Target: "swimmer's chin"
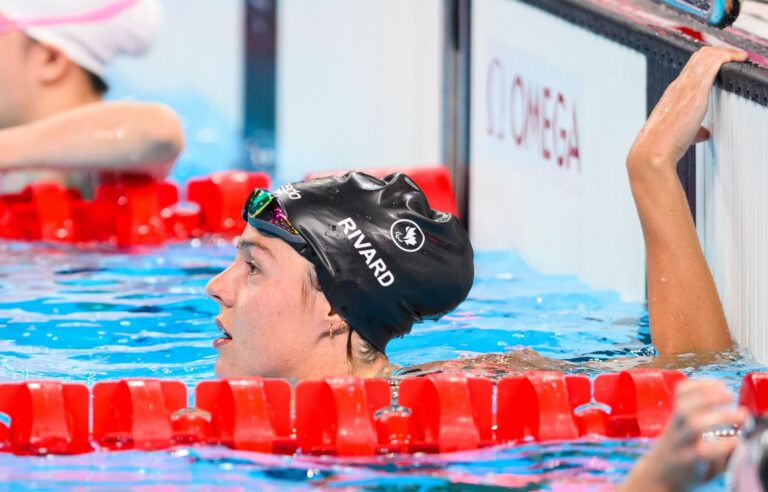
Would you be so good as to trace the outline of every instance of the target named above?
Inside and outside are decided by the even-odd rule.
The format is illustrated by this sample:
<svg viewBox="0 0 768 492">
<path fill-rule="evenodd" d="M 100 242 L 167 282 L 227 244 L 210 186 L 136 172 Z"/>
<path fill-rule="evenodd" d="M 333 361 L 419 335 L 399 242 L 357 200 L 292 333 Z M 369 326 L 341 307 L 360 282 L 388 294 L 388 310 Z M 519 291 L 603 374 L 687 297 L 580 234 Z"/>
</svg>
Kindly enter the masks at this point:
<svg viewBox="0 0 768 492">
<path fill-rule="evenodd" d="M 220 379 L 232 378 L 237 377 L 242 375 L 235 374 L 234 368 L 229 366 L 223 361 L 221 356 L 217 358 L 214 368 L 214 372 L 216 377 Z"/>
</svg>

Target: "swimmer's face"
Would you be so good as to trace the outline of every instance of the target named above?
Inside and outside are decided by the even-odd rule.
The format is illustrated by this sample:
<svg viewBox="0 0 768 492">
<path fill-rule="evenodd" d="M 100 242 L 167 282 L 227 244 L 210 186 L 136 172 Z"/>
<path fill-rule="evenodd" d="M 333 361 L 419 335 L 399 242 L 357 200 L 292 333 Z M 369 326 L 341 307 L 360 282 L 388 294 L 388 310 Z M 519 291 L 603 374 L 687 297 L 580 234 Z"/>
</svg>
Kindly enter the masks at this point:
<svg viewBox="0 0 768 492">
<path fill-rule="evenodd" d="M 0 84 L 0 129 L 21 124 L 28 120 L 28 114 L 33 106 L 35 96 L 34 71 L 32 52 L 34 43 L 22 32 L 17 30 L 0 30 Z M 2 14 L 0 14 L 0 25 L 2 25 Z"/>
<path fill-rule="evenodd" d="M 337 320 L 322 292 L 308 284 L 308 273 L 312 265 L 281 239 L 265 236 L 249 225 L 242 234 L 236 258 L 230 266 L 208 283 L 207 291 L 218 303 L 221 311 L 216 320 L 232 339 L 217 339 L 214 344 L 219 352 L 215 373 L 220 377 L 254 376 L 299 378 L 318 377 L 328 367 L 329 347 L 327 336 L 329 323 Z"/>
</svg>

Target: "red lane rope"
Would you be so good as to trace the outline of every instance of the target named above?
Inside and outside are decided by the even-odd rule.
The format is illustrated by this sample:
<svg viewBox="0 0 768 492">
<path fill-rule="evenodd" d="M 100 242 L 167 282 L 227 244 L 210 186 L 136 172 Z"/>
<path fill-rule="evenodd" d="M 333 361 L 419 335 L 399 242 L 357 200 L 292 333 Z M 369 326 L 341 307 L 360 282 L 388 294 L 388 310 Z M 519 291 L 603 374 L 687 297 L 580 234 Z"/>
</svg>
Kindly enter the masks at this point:
<svg viewBox="0 0 768 492">
<path fill-rule="evenodd" d="M 159 182 L 146 178 L 134 177 L 101 184 L 96 188 L 93 200 L 84 199 L 78 190 L 64 188 L 56 183 L 37 183 L 29 186 L 19 193 L 0 195 L 0 239 L 73 243 L 104 243 L 124 247 L 163 244 L 170 241 L 188 240 L 211 234 L 234 236 L 241 232 L 243 226 L 240 216 L 243 204 L 253 188 L 271 188 L 268 174 L 237 171 L 227 171 L 189 180 L 184 191 L 188 206 L 179 203 L 180 191 L 176 184 L 165 181 Z M 366 170 L 377 176 L 383 176 L 395 171 L 407 173 L 423 189 L 433 208 L 456 214 L 457 206 L 448 170 L 444 167 Z"/>
<path fill-rule="evenodd" d="M 662 431 L 673 410 L 674 386 L 686 377 L 681 372 L 642 369 L 598 376 L 593 382 L 587 376 L 545 371 L 530 371 L 495 382 L 487 379 L 468 377 L 455 372 L 398 380 L 395 402 L 390 380 L 341 377 L 299 382 L 293 390 L 286 380 L 255 378 L 231 379 L 201 382 L 195 389 L 195 407 L 186 408 L 187 388 L 181 381 L 134 379 L 96 383 L 90 391 L 85 385 L 46 381 L 34 381 L 0 384 L 0 411 L 10 416 L 10 425 L 0 424 L 0 451 L 21 454 L 77 454 L 96 450 L 157 450 L 179 445 L 205 444 L 224 445 L 234 449 L 286 454 L 296 453 L 355 456 L 385 453 L 446 452 L 474 449 L 498 444 L 575 439 L 590 436 L 613 438 L 654 437 Z M 768 374 L 750 374 L 744 379 L 740 401 L 756 412 L 768 410 Z"/>
<path fill-rule="evenodd" d="M 179 188 L 172 182 L 159 182 L 145 178 L 133 178 L 99 185 L 92 200 L 83 199 L 78 190 L 66 189 L 55 183 L 36 183 L 15 194 L 0 195 L 0 239 L 78 243 L 106 243 L 124 247 L 144 245 L 159 245 L 169 241 L 187 240 L 210 234 L 236 235 L 242 231 L 241 209 L 250 192 L 255 188 L 269 188 L 270 180 L 266 174 L 229 171 L 191 180 L 187 183 L 185 195 L 192 208 L 179 205 Z"/>
</svg>

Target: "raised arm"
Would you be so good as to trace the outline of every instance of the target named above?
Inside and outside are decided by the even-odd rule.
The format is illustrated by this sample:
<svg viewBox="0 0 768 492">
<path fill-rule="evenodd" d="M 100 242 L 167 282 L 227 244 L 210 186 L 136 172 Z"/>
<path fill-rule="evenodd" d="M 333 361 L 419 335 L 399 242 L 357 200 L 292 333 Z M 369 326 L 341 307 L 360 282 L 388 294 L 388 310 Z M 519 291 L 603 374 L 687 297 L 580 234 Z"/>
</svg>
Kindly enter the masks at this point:
<svg viewBox="0 0 768 492">
<path fill-rule="evenodd" d="M 638 135 L 626 160 L 631 187 L 642 226 L 646 249 L 649 312 L 652 341 L 661 355 L 690 352 L 708 352 L 728 350 L 732 347 L 731 338 L 716 287 L 700 246 L 685 194 L 676 172 L 676 164 L 692 143 L 706 139 L 709 133 L 701 127 L 714 79 L 723 63 L 745 60 L 744 52 L 723 48 L 705 47 L 693 55 L 678 77 L 667 89 Z"/>
<path fill-rule="evenodd" d="M 166 178 L 184 143 L 180 122 L 175 112 L 163 105 L 139 102 L 100 102 L 87 105 L 24 125 L 0 130 L 0 171 L 51 169 L 55 170 L 120 171 L 145 173 L 158 178 Z"/>
</svg>

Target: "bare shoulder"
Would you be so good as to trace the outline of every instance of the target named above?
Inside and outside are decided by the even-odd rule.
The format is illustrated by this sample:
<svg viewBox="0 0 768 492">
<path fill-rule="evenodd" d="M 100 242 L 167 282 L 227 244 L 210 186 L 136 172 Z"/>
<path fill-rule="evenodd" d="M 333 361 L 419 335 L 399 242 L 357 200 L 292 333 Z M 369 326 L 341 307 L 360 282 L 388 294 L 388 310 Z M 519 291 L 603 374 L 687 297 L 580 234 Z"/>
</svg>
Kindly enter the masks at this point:
<svg viewBox="0 0 768 492">
<path fill-rule="evenodd" d="M 460 372 L 469 376 L 484 377 L 496 379 L 530 370 L 547 370 L 571 373 L 616 372 L 640 368 L 652 368 L 672 370 L 679 370 L 714 364 L 729 364 L 741 357 L 735 352 L 692 353 L 657 356 L 644 356 L 624 357 L 606 360 L 595 360 L 577 363 L 547 357 L 529 348 L 520 347 L 504 353 L 491 353 L 473 357 L 437 361 L 394 369 L 394 376 L 422 376 L 435 373 L 448 372 Z"/>
<path fill-rule="evenodd" d="M 497 379 L 513 373 L 517 373 L 529 370 L 548 370 L 568 372 L 574 370 L 577 366 L 569 362 L 544 356 L 529 348 L 520 347 L 507 352 L 485 354 L 477 356 L 450 360 L 444 360 L 409 366 L 397 370 L 398 375 L 409 376 L 420 376 L 432 373 L 447 372 L 461 372 L 471 376 L 486 377 Z"/>
</svg>

